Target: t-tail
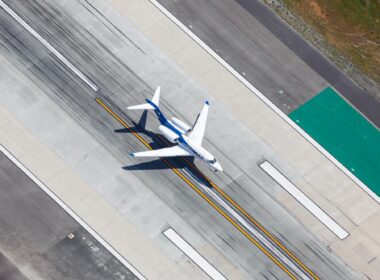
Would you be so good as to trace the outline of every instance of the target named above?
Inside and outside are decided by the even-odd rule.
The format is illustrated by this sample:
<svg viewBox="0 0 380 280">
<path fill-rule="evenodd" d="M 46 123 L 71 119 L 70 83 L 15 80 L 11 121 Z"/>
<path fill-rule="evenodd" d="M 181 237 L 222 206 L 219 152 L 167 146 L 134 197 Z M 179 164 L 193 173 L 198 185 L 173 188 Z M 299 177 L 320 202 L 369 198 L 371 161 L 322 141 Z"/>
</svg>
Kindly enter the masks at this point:
<svg viewBox="0 0 380 280">
<path fill-rule="evenodd" d="M 152 99 L 151 100 L 147 99 L 146 98 L 147 103 L 133 106 L 128 107 L 129 110 L 154 110 L 158 108 L 160 95 L 160 86 L 158 86 Z"/>
</svg>

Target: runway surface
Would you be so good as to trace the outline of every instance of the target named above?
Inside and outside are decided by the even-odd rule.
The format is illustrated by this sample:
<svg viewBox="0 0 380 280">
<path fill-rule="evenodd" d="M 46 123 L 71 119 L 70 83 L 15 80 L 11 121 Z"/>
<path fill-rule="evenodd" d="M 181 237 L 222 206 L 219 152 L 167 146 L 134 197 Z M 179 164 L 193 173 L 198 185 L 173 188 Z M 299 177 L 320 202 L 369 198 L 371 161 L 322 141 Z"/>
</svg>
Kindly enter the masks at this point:
<svg viewBox="0 0 380 280">
<path fill-rule="evenodd" d="M 159 2 L 191 30 L 233 67 L 245 77 L 248 81 L 256 86 L 261 92 L 286 113 L 289 113 L 317 94 L 330 84 L 374 124 L 380 128 L 380 104 L 373 97 L 358 86 L 349 78 L 309 44 L 268 8 L 262 1 L 258 0 L 211 1 L 159 0 Z"/>
<path fill-rule="evenodd" d="M 4 154 L 0 153 L 0 255 L 0 278 L 9 280 L 16 279 L 103 279 L 137 279 L 132 273 L 121 264 L 85 230 L 51 199 L 32 181 L 7 158 Z"/>
<path fill-rule="evenodd" d="M 66 65 L 4 11 L 0 9 L 0 50 L 10 67 L 4 66 L 3 78 L 5 89 L 0 101 L 9 108 L 65 160 L 95 189 L 100 193 L 122 214 L 129 217 L 148 236 L 163 247 L 167 246 L 160 237 L 163 223 L 174 225 L 177 230 L 186 232 L 185 240 L 191 240 L 194 234 L 201 237 L 200 243 L 209 243 L 216 247 L 227 259 L 253 279 L 286 278 L 286 269 L 297 275 L 295 279 L 302 279 L 296 270 L 307 271 L 314 273 L 322 279 L 356 279 L 356 275 L 349 269 L 281 206 L 274 198 L 281 190 L 258 166 L 265 158 L 287 170 L 289 166 L 276 156 L 260 138 L 249 132 L 219 104 L 211 99 L 211 111 L 204 144 L 221 162 L 226 172 L 221 174 L 215 174 L 197 162 L 203 174 L 257 220 L 265 231 L 248 219 L 248 223 L 264 236 L 266 231 L 272 233 L 281 245 L 270 243 L 285 254 L 282 245 L 295 255 L 302 265 L 292 260 L 295 270 L 276 256 L 273 256 L 285 269 L 272 260 L 252 240 L 227 218 L 191 185 L 199 189 L 195 174 L 185 161 L 175 161 L 170 164 L 177 166 L 181 176 L 170 166 L 159 160 L 137 161 L 128 157 L 128 152 L 145 150 L 146 146 L 126 128 L 123 122 L 132 127 L 141 120 L 141 112 L 128 112 L 125 108 L 152 96 L 155 86 L 162 85 L 162 110 L 170 116 L 176 116 L 192 124 L 204 101 L 210 97 L 127 21 L 118 22 L 123 26 L 122 30 L 118 28 L 87 1 L 64 3 L 57 1 L 26 2 L 22 1 L 3 1 L 100 89 L 95 91 Z M 162 144 L 155 134 L 157 122 L 149 115 L 145 129 L 138 134 L 154 147 Z M 82 142 L 83 130 L 91 136 L 92 142 Z M 103 154 L 97 149 L 90 148 L 100 144 L 108 153 Z M 79 124 L 80 128 L 67 126 L 72 120 Z M 68 114 L 56 113 L 57 106 Z M 224 196 L 223 200 L 229 205 L 234 204 Z M 137 188 L 138 182 L 142 182 L 144 186 Z M 96 98 L 106 104 L 101 106 Z M 107 164 L 115 161 L 120 165 Z M 18 95 L 7 93 L 17 91 Z"/>
</svg>

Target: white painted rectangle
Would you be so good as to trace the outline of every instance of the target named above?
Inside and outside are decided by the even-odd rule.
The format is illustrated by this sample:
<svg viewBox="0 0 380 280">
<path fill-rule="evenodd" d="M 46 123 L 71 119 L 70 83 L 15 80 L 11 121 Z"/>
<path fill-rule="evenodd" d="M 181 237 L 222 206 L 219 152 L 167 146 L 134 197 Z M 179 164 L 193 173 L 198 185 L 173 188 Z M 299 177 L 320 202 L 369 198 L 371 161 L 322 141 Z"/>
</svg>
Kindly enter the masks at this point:
<svg viewBox="0 0 380 280">
<path fill-rule="evenodd" d="M 198 266 L 208 275 L 213 279 L 222 280 L 228 280 L 218 271 L 204 258 L 188 243 L 176 232 L 171 228 L 169 228 L 162 233 L 171 241 L 185 254 Z"/>
<path fill-rule="evenodd" d="M 346 231 L 309 198 L 281 173 L 270 163 L 266 161 L 259 166 L 280 185 L 299 202 L 311 213 L 319 220 L 330 230 L 341 239 L 345 238 L 350 234 Z"/>
</svg>

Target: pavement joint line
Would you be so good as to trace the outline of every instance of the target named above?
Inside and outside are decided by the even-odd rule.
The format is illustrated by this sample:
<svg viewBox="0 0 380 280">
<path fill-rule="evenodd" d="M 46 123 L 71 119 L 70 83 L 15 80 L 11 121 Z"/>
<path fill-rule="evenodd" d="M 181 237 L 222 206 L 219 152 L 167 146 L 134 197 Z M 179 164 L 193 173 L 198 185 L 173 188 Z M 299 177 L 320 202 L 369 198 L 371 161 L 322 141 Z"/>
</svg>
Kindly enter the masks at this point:
<svg viewBox="0 0 380 280">
<path fill-rule="evenodd" d="M 260 164 L 260 168 L 261 168 L 275 181 L 284 189 L 298 201 L 301 205 L 313 215 L 332 232 L 339 238 L 342 240 L 349 236 L 349 233 L 346 231 L 334 220 L 325 212 L 317 205 L 305 194 L 300 190 L 287 178 L 279 171 L 269 162 L 265 161 L 264 163 Z"/>
<path fill-rule="evenodd" d="M 212 279 L 221 280 L 227 280 L 227 278 L 220 273 L 217 269 L 202 256 L 181 236 L 171 227 L 163 231 L 163 236 L 164 235 L 177 247 L 186 255 L 200 268 Z"/>
<path fill-rule="evenodd" d="M 85 75 L 68 60 L 59 52 L 48 42 L 40 35 L 27 23 L 19 16 L 7 5 L 1 0 L 0 1 L 0 7 L 1 7 L 14 19 L 23 27 L 33 36 L 39 41 L 53 54 L 64 64 L 72 71 L 83 81 L 94 91 L 97 92 L 100 88 L 96 85 Z"/>
<path fill-rule="evenodd" d="M 315 279 L 319 279 L 317 275 L 312 271 L 301 261 L 291 252 L 283 245 L 269 232 L 257 221 L 249 214 L 238 204 L 231 198 L 220 188 L 211 180 L 202 173 L 192 164 L 184 157 L 183 158 L 188 164 L 192 170 L 196 172 L 202 177 L 225 198 L 238 210 L 250 221 L 269 237 L 274 243 L 278 246 L 289 256 Z"/>
<path fill-rule="evenodd" d="M 241 82 L 251 91 L 293 128 L 297 132 L 302 136 L 318 150 L 329 160 L 336 166 L 360 187 L 364 191 L 373 199 L 380 204 L 380 198 L 358 178 L 345 167 L 336 159 L 325 149 L 316 141 L 276 106 L 264 95 L 231 66 L 224 60 L 205 43 L 198 37 L 178 19 L 172 14 L 156 0 L 147 0 L 165 15 L 175 24 L 181 29 L 194 41 L 199 45 L 208 53 L 227 70 Z"/>
<path fill-rule="evenodd" d="M 119 261 L 137 277 L 141 280 L 147 280 L 139 271 L 122 256 L 89 225 L 81 218 L 67 205 L 53 192 L 42 182 L 26 167 L 8 151 L 5 147 L 0 144 L 0 151 L 10 160 L 23 172 L 41 189 L 52 199 L 90 234 L 107 250 Z"/>
<path fill-rule="evenodd" d="M 220 214 L 227 220 L 239 231 L 249 240 L 261 251 L 271 260 L 278 266 L 293 280 L 297 280 L 293 273 L 292 273 L 280 262 L 269 252 L 256 240 L 250 235 L 236 222 L 230 217 L 208 197 L 201 191 L 187 178 L 171 164 L 167 159 L 161 158 L 162 161 L 169 166 L 174 173 L 179 177 L 197 193 L 210 205 Z M 126 128 L 141 142 L 149 149 L 152 150 L 152 148 L 149 143 L 136 132 L 127 124 L 111 109 L 99 98 L 95 98 L 95 101 L 104 109 L 110 114 L 120 123 Z"/>
</svg>

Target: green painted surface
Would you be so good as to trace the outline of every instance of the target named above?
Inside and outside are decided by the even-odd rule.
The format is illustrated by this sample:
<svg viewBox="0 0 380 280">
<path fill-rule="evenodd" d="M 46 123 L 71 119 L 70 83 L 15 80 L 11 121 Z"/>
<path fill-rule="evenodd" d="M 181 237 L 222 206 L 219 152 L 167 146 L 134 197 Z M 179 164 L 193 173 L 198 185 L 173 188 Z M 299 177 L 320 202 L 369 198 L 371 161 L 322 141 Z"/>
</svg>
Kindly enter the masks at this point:
<svg viewBox="0 0 380 280">
<path fill-rule="evenodd" d="M 380 131 L 370 123 L 348 103 L 343 99 L 331 88 L 326 89 L 294 111 L 289 116 L 294 121 L 348 169 L 380 197 Z"/>
</svg>

